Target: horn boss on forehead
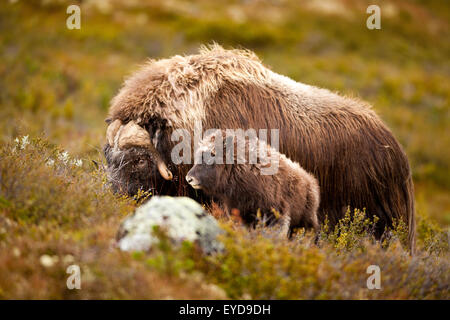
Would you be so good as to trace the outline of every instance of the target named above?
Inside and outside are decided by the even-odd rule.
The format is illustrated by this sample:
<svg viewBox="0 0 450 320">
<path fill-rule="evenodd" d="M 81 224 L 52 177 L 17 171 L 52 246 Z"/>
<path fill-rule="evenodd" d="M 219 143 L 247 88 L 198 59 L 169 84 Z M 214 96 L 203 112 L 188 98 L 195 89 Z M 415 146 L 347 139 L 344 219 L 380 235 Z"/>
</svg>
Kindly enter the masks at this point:
<svg viewBox="0 0 450 320">
<path fill-rule="evenodd" d="M 152 146 L 149 134 L 146 130 L 138 125 L 134 121 L 130 121 L 124 126 L 122 130 L 119 131 L 118 145 L 119 149 L 126 149 L 124 148 L 135 146 L 151 148 Z"/>
</svg>

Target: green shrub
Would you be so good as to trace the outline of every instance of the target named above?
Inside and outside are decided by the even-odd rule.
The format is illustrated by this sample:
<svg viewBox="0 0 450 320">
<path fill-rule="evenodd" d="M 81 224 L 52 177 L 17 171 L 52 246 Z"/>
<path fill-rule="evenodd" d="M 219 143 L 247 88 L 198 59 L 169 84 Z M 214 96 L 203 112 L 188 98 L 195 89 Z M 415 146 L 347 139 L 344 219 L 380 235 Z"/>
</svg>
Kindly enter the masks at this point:
<svg viewBox="0 0 450 320">
<path fill-rule="evenodd" d="M 25 136 L 18 138 L 12 143 L 2 146 L 0 150 L 0 201 L 3 213 L 9 218 L 20 223 L 44 224 L 55 224 L 63 228 L 70 228 L 74 229 L 82 225 L 86 219 L 93 219 L 98 220 L 112 214 L 123 215 L 132 208 L 132 203 L 127 200 L 117 200 L 106 185 L 106 178 L 103 172 L 99 169 L 88 168 L 90 164 L 87 160 L 72 158 L 69 153 L 49 144 L 46 140 Z"/>
<path fill-rule="evenodd" d="M 449 231 L 444 229 L 436 224 L 436 222 L 432 220 L 427 216 L 418 214 L 417 217 L 417 227 L 416 227 L 419 246 L 421 246 L 423 250 L 431 254 L 441 255 L 449 252 Z"/>
<path fill-rule="evenodd" d="M 375 226 L 379 218 L 374 215 L 373 219 L 368 218 L 364 210 L 355 209 L 352 215 L 349 207 L 344 216 L 336 225 L 333 230 L 330 230 L 328 219 L 327 218 L 321 228 L 320 239 L 329 243 L 339 251 L 345 250 L 349 251 L 354 250 L 364 250 L 364 245 L 367 240 L 373 240 L 373 234 Z"/>
</svg>

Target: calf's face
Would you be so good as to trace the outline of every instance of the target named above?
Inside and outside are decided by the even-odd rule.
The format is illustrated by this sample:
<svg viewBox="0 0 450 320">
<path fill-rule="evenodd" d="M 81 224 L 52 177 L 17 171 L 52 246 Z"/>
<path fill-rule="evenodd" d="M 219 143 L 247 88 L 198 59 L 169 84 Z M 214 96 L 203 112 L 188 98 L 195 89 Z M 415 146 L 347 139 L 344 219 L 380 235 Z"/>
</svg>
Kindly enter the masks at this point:
<svg viewBox="0 0 450 320">
<path fill-rule="evenodd" d="M 206 192 L 210 192 L 214 190 L 217 186 L 218 180 L 218 173 L 220 165 L 212 164 L 200 163 L 202 164 L 196 164 L 191 168 L 186 176 L 187 182 L 195 189 L 201 189 Z"/>
</svg>

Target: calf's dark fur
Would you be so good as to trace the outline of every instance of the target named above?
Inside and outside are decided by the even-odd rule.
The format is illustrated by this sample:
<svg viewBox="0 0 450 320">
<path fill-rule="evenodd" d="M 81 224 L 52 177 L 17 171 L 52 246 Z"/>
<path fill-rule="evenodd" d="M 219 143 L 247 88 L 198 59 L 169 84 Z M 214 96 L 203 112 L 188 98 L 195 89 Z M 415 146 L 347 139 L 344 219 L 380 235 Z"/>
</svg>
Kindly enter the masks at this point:
<svg viewBox="0 0 450 320">
<path fill-rule="evenodd" d="M 282 234 L 290 235 L 292 229 L 300 227 L 311 228 L 317 231 L 319 226 L 317 215 L 320 191 L 317 180 L 296 163 L 266 144 L 256 138 L 243 137 L 245 149 L 243 163 L 238 163 L 238 137 L 233 134 L 228 134 L 224 131 L 219 130 L 207 136 L 200 142 L 200 146 L 196 152 L 202 162 L 194 165 L 185 178 L 194 189 L 201 189 L 207 194 L 218 199 L 228 214 L 233 209 L 238 209 L 241 217 L 244 222 L 250 225 L 254 223 L 258 210 L 269 224 L 281 222 L 282 226 Z M 216 148 L 216 142 L 218 138 L 222 139 L 218 143 L 223 145 L 222 165 L 216 162 L 208 163 L 207 157 L 218 156 Z M 264 148 L 263 155 L 256 163 L 250 163 L 250 152 L 259 151 L 255 147 Z M 233 163 L 227 164 L 225 153 L 229 151 L 231 146 Z M 269 166 L 278 169 L 271 174 L 264 174 L 264 168 L 268 172 Z"/>
</svg>

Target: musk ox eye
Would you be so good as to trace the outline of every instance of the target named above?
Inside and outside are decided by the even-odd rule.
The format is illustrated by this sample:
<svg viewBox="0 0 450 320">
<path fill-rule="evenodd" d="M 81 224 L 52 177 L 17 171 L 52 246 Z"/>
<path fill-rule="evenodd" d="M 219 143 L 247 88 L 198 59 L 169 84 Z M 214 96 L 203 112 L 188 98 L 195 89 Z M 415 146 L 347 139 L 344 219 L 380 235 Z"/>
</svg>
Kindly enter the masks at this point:
<svg viewBox="0 0 450 320">
<path fill-rule="evenodd" d="M 138 167 L 142 168 L 146 166 L 147 165 L 147 161 L 144 159 L 140 159 L 137 164 Z"/>
</svg>

